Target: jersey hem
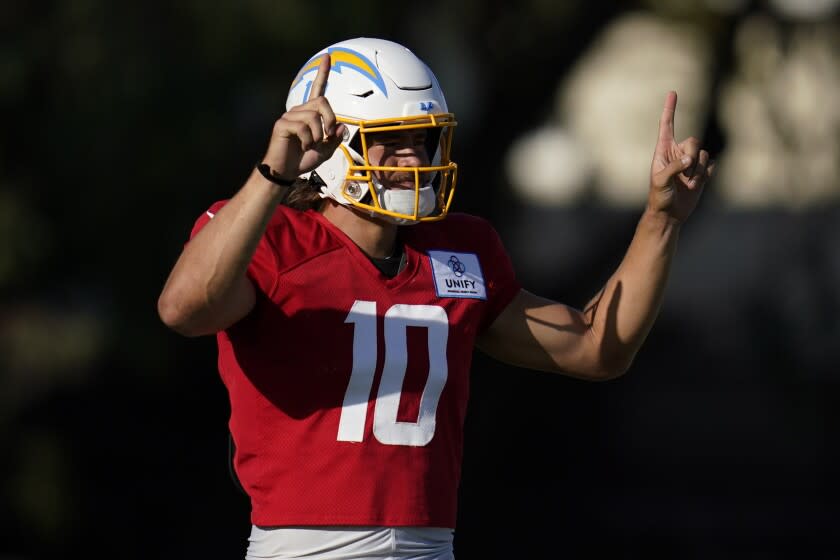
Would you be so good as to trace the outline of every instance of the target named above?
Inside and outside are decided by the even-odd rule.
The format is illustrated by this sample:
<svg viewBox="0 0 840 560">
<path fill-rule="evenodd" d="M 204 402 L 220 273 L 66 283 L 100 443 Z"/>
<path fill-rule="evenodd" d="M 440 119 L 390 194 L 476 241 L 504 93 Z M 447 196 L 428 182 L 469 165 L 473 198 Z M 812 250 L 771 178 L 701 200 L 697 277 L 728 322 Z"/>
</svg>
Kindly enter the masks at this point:
<svg viewBox="0 0 840 560">
<path fill-rule="evenodd" d="M 431 518 L 425 519 L 394 519 L 368 518 L 361 520 L 357 517 L 348 518 L 332 516 L 318 517 L 280 517 L 264 518 L 252 515 L 250 520 L 252 524 L 261 527 L 288 527 L 292 526 L 309 527 L 332 526 L 373 527 L 418 527 L 455 528 L 455 522 L 450 519 Z"/>
</svg>

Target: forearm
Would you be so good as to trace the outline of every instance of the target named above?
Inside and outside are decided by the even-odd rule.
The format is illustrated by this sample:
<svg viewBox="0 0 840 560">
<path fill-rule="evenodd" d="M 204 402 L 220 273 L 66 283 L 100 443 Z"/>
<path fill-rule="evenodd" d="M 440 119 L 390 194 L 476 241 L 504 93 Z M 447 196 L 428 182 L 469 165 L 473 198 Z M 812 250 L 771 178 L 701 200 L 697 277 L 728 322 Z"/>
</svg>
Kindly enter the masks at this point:
<svg viewBox="0 0 840 560">
<path fill-rule="evenodd" d="M 159 313 L 166 324 L 184 334 L 203 334 L 226 327 L 226 323 L 237 319 L 253 305 L 253 290 L 245 276 L 250 261 L 280 198 L 281 188 L 267 181 L 257 173 L 253 173 L 242 188 L 186 245 L 169 276 L 159 299 Z"/>
<path fill-rule="evenodd" d="M 653 325 L 662 304 L 673 257 L 676 250 L 680 227 L 678 222 L 662 214 L 648 210 L 643 215 L 638 224 L 633 238 L 622 262 L 601 291 L 590 301 L 585 310 L 591 330 L 592 340 L 596 343 L 598 355 L 608 369 L 622 371 L 627 369 L 643 343 Z"/>
</svg>

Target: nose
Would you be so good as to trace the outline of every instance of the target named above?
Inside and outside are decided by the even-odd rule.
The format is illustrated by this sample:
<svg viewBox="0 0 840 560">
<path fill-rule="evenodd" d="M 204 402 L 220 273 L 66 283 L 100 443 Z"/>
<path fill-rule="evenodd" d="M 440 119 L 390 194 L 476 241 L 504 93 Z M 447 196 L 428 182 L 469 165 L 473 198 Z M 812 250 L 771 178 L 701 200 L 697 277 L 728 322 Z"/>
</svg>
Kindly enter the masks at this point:
<svg viewBox="0 0 840 560">
<path fill-rule="evenodd" d="M 425 143 L 425 132 L 421 132 L 416 130 L 406 130 L 401 133 L 399 137 L 399 142 L 392 154 L 398 158 L 398 166 L 403 167 L 412 167 L 425 166 L 429 165 L 429 159 Z"/>
<path fill-rule="evenodd" d="M 398 160 L 398 166 L 403 167 L 417 167 L 429 165 L 429 158 L 425 146 L 421 143 L 419 144 L 414 142 L 408 141 L 395 150 L 394 155 Z"/>
</svg>

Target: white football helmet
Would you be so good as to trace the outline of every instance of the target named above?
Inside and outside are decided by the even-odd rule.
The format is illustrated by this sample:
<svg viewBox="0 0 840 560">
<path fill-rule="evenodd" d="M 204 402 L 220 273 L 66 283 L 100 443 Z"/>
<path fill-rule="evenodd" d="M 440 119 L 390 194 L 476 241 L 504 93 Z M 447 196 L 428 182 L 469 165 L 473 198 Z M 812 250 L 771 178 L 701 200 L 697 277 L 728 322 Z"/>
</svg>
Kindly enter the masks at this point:
<svg viewBox="0 0 840 560">
<path fill-rule="evenodd" d="M 386 40 L 367 38 L 356 38 L 337 43 L 317 53 L 301 68 L 291 86 L 286 103 L 287 110 L 306 102 L 323 53 L 331 54 L 331 67 L 325 94 L 337 118 L 347 129 L 342 142 L 331 158 L 304 177 L 314 174 L 323 182 L 321 197 L 329 197 L 342 204 L 362 209 L 375 216 L 400 224 L 406 224 L 444 219 L 453 198 L 458 168 L 450 159 L 453 129 L 457 124 L 453 114 L 447 112 L 446 101 L 435 76 L 421 60 L 404 46 Z M 427 148 L 430 165 L 423 167 L 388 167 L 371 165 L 368 157 L 369 133 L 427 128 Z M 415 190 L 385 189 L 373 172 L 414 172 Z"/>
</svg>

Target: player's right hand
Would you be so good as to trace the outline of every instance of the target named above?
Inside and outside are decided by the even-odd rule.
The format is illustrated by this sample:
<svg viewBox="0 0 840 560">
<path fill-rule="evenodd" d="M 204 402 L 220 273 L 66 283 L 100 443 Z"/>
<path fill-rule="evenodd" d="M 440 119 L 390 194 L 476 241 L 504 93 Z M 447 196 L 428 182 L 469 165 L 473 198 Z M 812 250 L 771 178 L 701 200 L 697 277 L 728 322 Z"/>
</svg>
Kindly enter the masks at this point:
<svg viewBox="0 0 840 560">
<path fill-rule="evenodd" d="M 275 122 L 269 146 L 263 162 L 269 165 L 274 175 L 282 179 L 291 181 L 304 173 L 311 171 L 330 158 L 342 140 L 346 127 L 337 121 L 328 101 L 324 96 L 331 64 L 330 55 L 324 53 L 311 89 L 310 99 L 306 103 L 293 107 Z"/>
</svg>

